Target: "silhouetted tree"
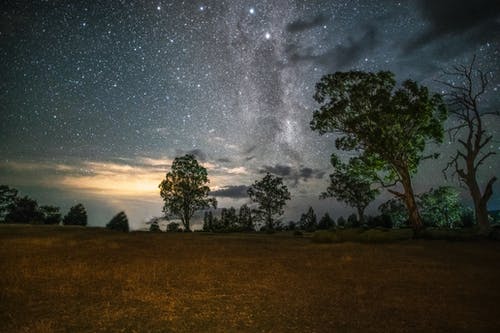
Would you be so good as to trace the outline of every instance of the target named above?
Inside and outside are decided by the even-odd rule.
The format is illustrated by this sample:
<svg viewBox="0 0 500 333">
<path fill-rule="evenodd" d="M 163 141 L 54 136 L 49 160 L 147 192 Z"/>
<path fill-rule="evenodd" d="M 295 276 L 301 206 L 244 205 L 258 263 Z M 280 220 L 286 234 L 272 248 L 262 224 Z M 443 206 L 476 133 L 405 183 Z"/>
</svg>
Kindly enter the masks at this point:
<svg viewBox="0 0 500 333">
<path fill-rule="evenodd" d="M 380 205 L 378 209 L 382 215 L 386 215 L 390 217 L 391 220 L 394 227 L 400 227 L 406 225 L 408 221 L 408 212 L 404 203 L 400 198 L 393 198 Z"/>
<path fill-rule="evenodd" d="M 213 215 L 212 211 L 206 211 L 204 214 L 204 220 L 203 227 L 203 231 L 210 232 L 214 231 L 213 228 Z"/>
<path fill-rule="evenodd" d="M 254 210 L 257 216 L 265 223 L 267 230 L 274 230 L 276 225 L 275 215 L 279 216 L 284 213 L 284 206 L 286 205 L 286 201 L 291 199 L 287 186 L 283 184 L 283 181 L 281 177 L 274 176 L 269 173 L 267 173 L 262 180 L 256 181 L 250 187 L 247 192 L 251 200 L 257 203 L 258 207 Z"/>
<path fill-rule="evenodd" d="M 171 222 L 167 224 L 167 227 L 166 231 L 169 232 L 177 232 L 181 231 L 180 226 L 180 224 L 175 222 Z"/>
<path fill-rule="evenodd" d="M 357 208 L 359 223 L 364 224 L 364 211 L 371 201 L 372 202 L 379 193 L 379 189 L 372 189 L 372 184 L 376 181 L 377 176 L 374 170 L 366 166 L 360 158 L 351 158 L 348 164 L 342 163 L 336 154 L 331 154 L 331 161 L 334 171 L 330 176 L 330 184 L 325 192 L 321 194 L 320 198 L 324 198 L 333 197 L 340 201 L 344 202 L 348 205 Z"/>
<path fill-rule="evenodd" d="M 452 187 L 446 186 L 442 186 L 436 189 L 431 189 L 427 192 L 421 195 L 420 196 L 419 204 L 421 208 L 423 220 L 428 224 L 438 226 L 452 228 L 460 221 L 461 214 L 463 209 L 459 199 L 459 193 Z"/>
<path fill-rule="evenodd" d="M 44 224 L 60 224 L 62 221 L 62 216 L 60 212 L 60 208 L 56 206 L 45 205 L 40 207 L 40 211 L 43 217 L 43 220 Z"/>
<path fill-rule="evenodd" d="M 306 213 L 302 214 L 299 223 L 299 227 L 303 230 L 308 232 L 312 232 L 316 230 L 317 226 L 317 217 L 312 207 L 309 207 L 308 211 Z"/>
<path fill-rule="evenodd" d="M 213 207 L 215 208 L 217 203 L 215 198 L 209 198 L 208 195 L 210 189 L 207 185 L 209 181 L 206 168 L 198 164 L 193 155 L 186 154 L 185 156 L 175 158 L 170 172 L 167 173 L 165 179 L 159 184 L 160 194 L 165 203 L 163 209 L 167 217 L 171 215 L 179 217 L 184 227 L 185 231 L 190 231 L 190 220 L 196 211 Z"/>
<path fill-rule="evenodd" d="M 328 213 L 325 213 L 318 223 L 318 229 L 323 230 L 327 230 L 335 227 L 335 222 L 330 216 Z"/>
<path fill-rule="evenodd" d="M 454 121 L 454 126 L 449 129 L 450 138 L 458 142 L 459 146 L 444 170 L 445 176 L 447 171 L 451 169 L 453 175 L 458 175 L 459 180 L 466 185 L 473 200 L 476 218 L 482 232 L 487 232 L 490 224 L 488 217 L 487 204 L 493 193 L 493 184 L 498 178 L 494 175 L 490 178 L 482 191 L 478 178 L 478 170 L 485 160 L 495 154 L 493 146 L 489 145 L 494 135 L 487 133 L 485 117 L 489 115 L 500 116 L 499 111 L 486 111 L 480 109 L 481 96 L 487 91 L 488 81 L 488 75 L 475 67 L 475 55 L 469 66 L 461 65 L 454 66 L 452 71 L 445 73 L 453 77 L 450 82 L 441 82 L 451 90 L 446 96 L 448 101 L 451 117 Z"/>
<path fill-rule="evenodd" d="M 117 214 L 110 220 L 106 226 L 107 229 L 113 230 L 127 232 L 129 232 L 129 224 L 127 216 L 126 216 L 125 212 L 122 211 Z"/>
<path fill-rule="evenodd" d="M 310 127 L 322 134 L 331 132 L 344 134 L 336 138 L 336 149 L 362 151 L 363 161 L 371 170 L 383 172 L 385 178 L 379 180 L 383 186 L 391 186 L 400 182 L 404 191 L 400 192 L 389 188 L 391 193 L 404 200 L 409 213 L 409 219 L 415 232 L 422 227 L 422 221 L 419 213 L 410 176 L 415 173 L 421 160 L 426 158 L 423 153 L 427 141 L 432 140 L 440 142 L 443 136 L 443 123 L 446 118 L 446 108 L 439 94 L 431 94 L 426 87 L 420 86 L 414 81 L 408 80 L 403 83 L 401 88 L 395 90 L 396 83 L 393 73 L 389 72 L 370 73 L 356 71 L 340 72 L 324 76 L 316 86 L 315 100 L 322 105 L 314 112 Z"/>
<path fill-rule="evenodd" d="M 356 228 L 360 226 L 360 223 L 356 215 L 357 214 L 352 214 L 348 216 L 347 221 L 347 226 L 349 227 Z"/>
<path fill-rule="evenodd" d="M 149 230 L 151 232 L 161 232 L 161 231 L 158 220 L 155 220 L 151 222 Z"/>
<path fill-rule="evenodd" d="M 236 230 L 237 228 L 237 222 L 238 220 L 235 208 L 233 207 L 228 208 L 222 208 L 221 212 L 221 216 L 220 223 L 222 230 L 218 231 L 225 232 L 231 232 Z"/>
<path fill-rule="evenodd" d="M 346 223 L 346 221 L 344 217 L 342 216 L 340 216 L 337 220 L 337 225 L 341 227 L 345 227 Z"/>
<path fill-rule="evenodd" d="M 28 196 L 21 197 L 23 198 L 16 197 L 13 203 L 9 204 L 9 210 L 5 218 L 5 222 L 13 224 L 16 223 L 35 224 L 39 224 L 43 223 L 43 215 L 39 210 L 37 201 L 28 197 Z"/>
<path fill-rule="evenodd" d="M 85 207 L 80 203 L 70 208 L 69 212 L 64 216 L 63 220 L 63 224 L 66 225 L 75 225 L 86 226 L 87 224 L 87 213 Z"/>
<path fill-rule="evenodd" d="M 238 224 L 240 230 L 243 231 L 254 231 L 254 226 L 251 209 L 249 208 L 247 204 L 245 204 L 240 207 L 239 211 Z"/>
<path fill-rule="evenodd" d="M 0 185 L 0 222 L 4 222 L 5 218 L 9 211 L 11 206 L 15 201 L 17 197 L 18 191 L 14 188 L 10 188 L 9 186 L 5 185 Z"/>
</svg>

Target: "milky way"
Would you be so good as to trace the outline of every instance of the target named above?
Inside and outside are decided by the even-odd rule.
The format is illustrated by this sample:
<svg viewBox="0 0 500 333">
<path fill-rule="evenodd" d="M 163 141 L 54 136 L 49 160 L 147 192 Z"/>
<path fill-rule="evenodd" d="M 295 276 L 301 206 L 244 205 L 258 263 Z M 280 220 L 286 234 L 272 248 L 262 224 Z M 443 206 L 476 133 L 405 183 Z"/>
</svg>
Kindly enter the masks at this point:
<svg viewBox="0 0 500 333">
<path fill-rule="evenodd" d="M 81 201 L 88 206 L 92 225 L 103 225 L 116 211 L 125 209 L 136 228 L 148 217 L 160 214 L 161 204 L 157 186 L 175 156 L 191 151 L 208 169 L 213 190 L 222 205 L 239 205 L 246 200 L 242 194 L 247 186 L 268 170 L 284 177 L 294 196 L 285 217 L 292 220 L 310 205 L 336 216 L 350 212 L 341 204 L 317 199 L 326 186 L 330 154 L 334 152 L 333 137 L 317 135 L 308 127 L 316 104 L 312 98 L 315 84 L 324 74 L 351 69 L 372 71 L 389 70 L 395 72 L 398 80 L 412 78 L 438 91 L 444 88 L 435 81 L 443 78 L 442 70 L 459 63 L 468 63 L 475 53 L 480 67 L 490 75 L 490 86 L 483 103 L 485 108 L 499 108 L 500 6 L 497 1 L 371 1 L 235 1 L 12 1 L 1 5 L 0 153 L 0 182 L 14 187 L 46 204 L 55 204 L 64 208 Z M 423 189 L 431 185 L 428 175 L 440 178 L 441 161 L 424 167 L 416 179 L 417 187 Z M 498 120 L 492 120 L 489 128 L 496 136 L 491 149 L 498 150 Z M 491 173 L 500 161 L 495 157 L 485 171 Z M 491 202 L 496 208 L 500 203 L 496 196 Z M 453 148 L 445 142 L 445 150 Z"/>
</svg>

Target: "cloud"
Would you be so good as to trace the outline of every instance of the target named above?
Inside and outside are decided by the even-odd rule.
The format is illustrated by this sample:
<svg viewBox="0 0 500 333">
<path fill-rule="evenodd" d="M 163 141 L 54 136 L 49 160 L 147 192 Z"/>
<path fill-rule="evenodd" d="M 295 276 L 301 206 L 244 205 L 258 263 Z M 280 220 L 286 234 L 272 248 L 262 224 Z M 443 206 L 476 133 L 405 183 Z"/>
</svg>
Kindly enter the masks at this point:
<svg viewBox="0 0 500 333">
<path fill-rule="evenodd" d="M 422 33 L 415 38 L 410 40 L 404 48 L 404 53 L 410 53 L 418 49 L 445 37 L 459 37 L 462 41 L 462 49 L 466 49 L 464 43 L 473 45 L 487 41 L 490 36 L 500 34 L 500 2 L 497 0 L 478 0 L 474 1 L 466 0 L 443 0 L 439 1 L 431 0 L 418 0 L 417 7 L 420 12 L 423 19 L 429 23 L 429 27 Z"/>
<path fill-rule="evenodd" d="M 351 36 L 343 43 L 337 45 L 321 54 L 315 54 L 314 49 L 301 50 L 300 46 L 294 44 L 288 45 L 287 50 L 286 51 L 292 63 L 297 63 L 305 61 L 310 61 L 326 67 L 328 71 L 332 72 L 348 68 L 364 57 L 378 45 L 378 30 L 373 26 L 367 26 L 362 34 L 357 37 Z"/>
<path fill-rule="evenodd" d="M 182 156 L 186 154 L 193 155 L 199 162 L 203 162 L 207 161 L 207 155 L 203 150 L 199 149 L 195 149 L 186 151 L 180 150 L 176 150 L 176 156 Z"/>
<path fill-rule="evenodd" d="M 325 171 L 308 167 L 301 166 L 297 169 L 290 167 L 292 166 L 276 164 L 275 166 L 263 166 L 259 171 L 260 174 L 266 173 L 270 173 L 288 180 L 292 181 L 293 185 L 297 185 L 300 180 L 307 182 L 309 180 L 315 178 L 320 179 L 325 175 Z"/>
<path fill-rule="evenodd" d="M 286 30 L 293 33 L 311 29 L 317 26 L 319 26 L 327 22 L 328 18 L 327 17 L 322 15 L 318 15 L 310 19 L 301 20 L 301 19 L 295 21 L 291 23 L 290 23 L 286 26 Z"/>
<path fill-rule="evenodd" d="M 249 187 L 245 185 L 229 185 L 217 190 L 213 191 L 210 192 L 211 195 L 220 197 L 239 198 L 244 198 L 248 197 L 247 191 Z"/>
</svg>

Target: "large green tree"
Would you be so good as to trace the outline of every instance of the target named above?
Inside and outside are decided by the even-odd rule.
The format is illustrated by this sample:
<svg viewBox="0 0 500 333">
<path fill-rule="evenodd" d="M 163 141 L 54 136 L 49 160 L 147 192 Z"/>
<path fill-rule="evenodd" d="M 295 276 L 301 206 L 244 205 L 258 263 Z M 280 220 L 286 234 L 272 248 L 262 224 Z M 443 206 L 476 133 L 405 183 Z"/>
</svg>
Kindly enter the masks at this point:
<svg viewBox="0 0 500 333">
<path fill-rule="evenodd" d="M 446 108 L 440 95 L 430 93 L 428 89 L 411 80 L 407 80 L 397 89 L 393 73 L 386 71 L 371 73 L 355 71 L 337 73 L 324 76 L 316 86 L 315 100 L 322 105 L 314 112 L 310 127 L 321 134 L 328 133 L 337 133 L 336 148 L 347 151 L 360 151 L 367 166 L 373 170 L 381 171 L 384 177 L 379 179 L 384 186 L 394 185 L 398 183 L 402 185 L 403 191 L 388 189 L 391 193 L 403 199 L 408 210 L 410 223 L 416 232 L 422 227 L 422 221 L 417 205 L 411 179 L 424 155 L 425 144 L 430 140 L 441 142 L 443 135 L 443 123 L 446 118 Z"/>
<path fill-rule="evenodd" d="M 268 230 L 274 230 L 276 223 L 275 216 L 281 216 L 284 212 L 284 206 L 286 205 L 286 201 L 291 199 L 290 193 L 286 185 L 283 184 L 283 179 L 268 173 L 262 179 L 254 182 L 247 191 L 249 196 L 252 201 L 258 204 L 258 206 L 255 210 L 256 216 L 262 220 L 263 220 Z"/>
<path fill-rule="evenodd" d="M 165 179 L 159 184 L 160 194 L 164 201 L 164 205 L 163 210 L 167 217 L 172 215 L 180 218 L 185 231 L 190 231 L 190 220 L 196 211 L 213 207 L 215 208 L 217 203 L 215 198 L 208 197 L 210 190 L 208 185 L 209 181 L 206 168 L 200 165 L 193 155 L 187 154 L 185 156 L 177 157 L 173 162 L 170 172 L 167 173 Z"/>
<path fill-rule="evenodd" d="M 487 116 L 500 116 L 500 110 L 490 110 L 480 107 L 483 95 L 487 92 L 488 83 L 488 75 L 475 67 L 475 56 L 469 65 L 458 65 L 446 73 L 453 78 L 446 82 L 442 82 L 448 89 L 446 96 L 452 120 L 454 125 L 449 129 L 450 137 L 459 144 L 455 153 L 451 158 L 444 171 L 452 170 L 453 175 L 458 175 L 459 180 L 466 185 L 473 200 L 476 218 L 482 232 L 487 232 L 489 228 L 487 205 L 493 194 L 493 185 L 497 179 L 493 173 L 483 186 L 478 178 L 479 169 L 489 157 L 496 154 L 491 144 L 493 137 L 492 132 L 486 132 Z"/>
<path fill-rule="evenodd" d="M 330 183 L 326 191 L 321 194 L 320 198 L 325 198 L 332 197 L 347 204 L 348 205 L 357 209 L 359 223 L 364 225 L 364 212 L 366 208 L 375 198 L 379 193 L 379 189 L 372 188 L 372 184 L 377 180 L 376 174 L 373 170 L 366 166 L 360 158 L 351 158 L 348 163 L 342 163 L 338 156 L 332 153 L 331 161 L 334 171 L 330 176 Z"/>
</svg>

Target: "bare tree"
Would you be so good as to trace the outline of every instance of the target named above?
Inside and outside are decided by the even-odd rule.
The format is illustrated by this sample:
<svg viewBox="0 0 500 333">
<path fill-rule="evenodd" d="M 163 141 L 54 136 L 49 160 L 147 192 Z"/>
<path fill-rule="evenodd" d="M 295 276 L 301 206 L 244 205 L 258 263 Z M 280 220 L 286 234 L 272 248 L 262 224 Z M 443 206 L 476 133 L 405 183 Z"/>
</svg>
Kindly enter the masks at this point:
<svg viewBox="0 0 500 333">
<path fill-rule="evenodd" d="M 491 177 L 482 191 L 478 179 L 478 170 L 485 160 L 496 153 L 488 149 L 487 145 L 492 140 L 493 135 L 486 133 L 484 116 L 491 115 L 499 115 L 498 111 L 490 111 L 480 110 L 479 104 L 483 95 L 486 91 L 488 84 L 488 78 L 486 74 L 475 66 L 475 55 L 470 64 L 454 66 L 451 71 L 444 73 L 456 79 L 441 83 L 451 90 L 446 95 L 449 105 L 449 111 L 456 125 L 448 130 L 451 140 L 458 142 L 459 146 L 443 171 L 445 175 L 449 171 L 467 186 L 473 200 L 477 222 L 484 233 L 489 227 L 487 204 L 493 193 L 493 184 L 497 179 L 495 175 Z"/>
</svg>

